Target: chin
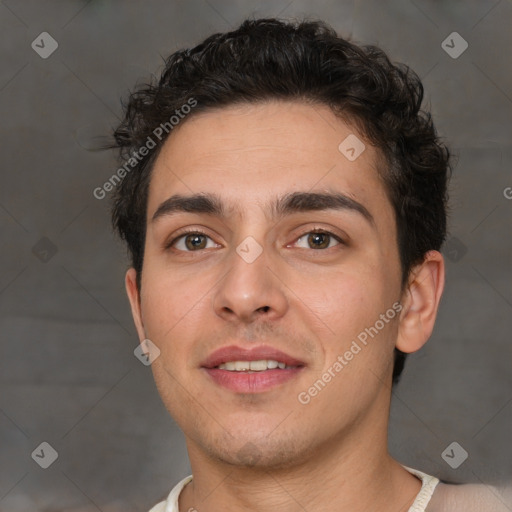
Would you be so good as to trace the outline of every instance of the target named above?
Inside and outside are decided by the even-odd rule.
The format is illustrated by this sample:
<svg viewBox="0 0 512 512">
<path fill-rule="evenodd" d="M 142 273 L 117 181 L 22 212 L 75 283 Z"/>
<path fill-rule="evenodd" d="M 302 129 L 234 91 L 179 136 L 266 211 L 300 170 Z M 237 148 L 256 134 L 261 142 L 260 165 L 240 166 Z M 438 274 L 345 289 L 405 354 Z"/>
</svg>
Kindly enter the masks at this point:
<svg viewBox="0 0 512 512">
<path fill-rule="evenodd" d="M 265 470 L 276 469 L 285 469 L 289 467 L 294 467 L 302 461 L 308 460 L 314 447 L 305 440 L 301 440 L 290 433 L 282 430 L 278 434 L 270 430 L 270 434 L 259 435 L 253 431 L 247 429 L 237 435 L 230 435 L 226 431 L 215 440 L 210 438 L 208 445 L 203 445 L 206 452 L 213 458 L 226 464 L 242 467 Z"/>
</svg>

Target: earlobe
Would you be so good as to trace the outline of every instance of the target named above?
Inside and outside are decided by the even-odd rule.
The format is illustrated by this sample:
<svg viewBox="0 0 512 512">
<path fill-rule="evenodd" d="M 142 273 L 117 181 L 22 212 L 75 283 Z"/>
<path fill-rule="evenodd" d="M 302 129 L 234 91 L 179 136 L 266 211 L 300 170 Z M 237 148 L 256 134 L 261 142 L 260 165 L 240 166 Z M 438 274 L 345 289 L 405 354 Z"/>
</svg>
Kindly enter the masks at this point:
<svg viewBox="0 0 512 512">
<path fill-rule="evenodd" d="M 141 311 L 141 304 L 139 291 L 137 285 L 137 271 L 132 267 L 126 272 L 125 279 L 125 286 L 129 301 L 130 301 L 132 315 L 139 338 L 141 341 L 146 338 L 144 328 Z"/>
<path fill-rule="evenodd" d="M 405 353 L 411 353 L 420 349 L 429 338 L 433 330 L 441 297 L 443 292 L 445 279 L 445 269 L 443 256 L 437 251 L 429 251 L 425 256 L 425 260 L 411 271 L 407 288 L 404 292 L 403 299 L 403 308 L 401 312 L 396 348 Z"/>
</svg>

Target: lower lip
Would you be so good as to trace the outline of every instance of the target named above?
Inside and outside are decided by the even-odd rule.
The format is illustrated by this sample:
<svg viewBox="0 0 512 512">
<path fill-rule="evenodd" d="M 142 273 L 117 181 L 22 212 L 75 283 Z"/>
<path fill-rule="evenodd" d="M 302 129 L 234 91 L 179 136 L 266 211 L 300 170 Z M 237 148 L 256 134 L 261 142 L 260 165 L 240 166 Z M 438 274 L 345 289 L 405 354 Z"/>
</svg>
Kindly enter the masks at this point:
<svg viewBox="0 0 512 512">
<path fill-rule="evenodd" d="M 242 393 L 257 393 L 266 391 L 291 380 L 299 374 L 303 367 L 298 367 L 287 369 L 272 369 L 264 371 L 250 373 L 246 372 L 239 372 L 224 370 L 216 368 L 204 368 L 210 377 L 219 385 L 235 392 Z"/>
</svg>

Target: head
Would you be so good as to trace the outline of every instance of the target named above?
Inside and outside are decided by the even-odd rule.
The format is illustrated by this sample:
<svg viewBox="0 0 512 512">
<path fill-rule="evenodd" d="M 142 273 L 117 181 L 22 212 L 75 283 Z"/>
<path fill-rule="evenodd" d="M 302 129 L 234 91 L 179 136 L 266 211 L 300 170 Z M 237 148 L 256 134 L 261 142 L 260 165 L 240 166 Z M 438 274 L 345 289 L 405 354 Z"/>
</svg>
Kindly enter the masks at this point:
<svg viewBox="0 0 512 512">
<path fill-rule="evenodd" d="M 244 447 L 253 446 L 261 457 L 287 459 L 284 452 L 311 445 L 307 435 L 326 440 L 371 414 L 378 416 L 403 368 L 406 354 L 420 349 L 431 334 L 444 282 L 444 262 L 439 252 L 446 235 L 446 193 L 450 154 L 436 133 L 430 114 L 422 110 L 423 88 L 417 75 L 403 64 L 393 64 L 378 47 L 352 44 L 322 22 L 287 23 L 269 19 L 244 22 L 237 31 L 213 35 L 194 48 L 175 52 L 166 61 L 160 79 L 132 93 L 114 138 L 123 160 L 131 162 L 114 193 L 113 224 L 127 244 L 132 262 L 125 281 L 140 339 L 148 338 L 162 351 L 151 367 L 165 405 L 192 440 L 216 457 L 228 446 L 239 446 L 237 459 L 254 460 Z M 235 392 L 213 384 L 205 362 L 213 350 L 233 344 L 245 347 L 268 344 L 301 362 L 296 377 L 262 393 Z M 288 409 L 291 417 L 276 431 L 277 413 Z M 321 426 L 314 424 L 327 413 L 332 417 Z M 248 423 L 254 428 L 252 434 L 243 434 Z M 287 435 L 291 445 L 282 444 Z"/>
</svg>

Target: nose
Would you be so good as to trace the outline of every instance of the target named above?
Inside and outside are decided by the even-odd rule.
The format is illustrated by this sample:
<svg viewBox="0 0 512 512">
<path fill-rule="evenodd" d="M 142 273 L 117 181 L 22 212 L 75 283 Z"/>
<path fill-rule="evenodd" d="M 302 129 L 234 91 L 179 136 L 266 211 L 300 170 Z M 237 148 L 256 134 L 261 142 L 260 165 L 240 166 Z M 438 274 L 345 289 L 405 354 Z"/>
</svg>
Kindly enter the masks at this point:
<svg viewBox="0 0 512 512">
<path fill-rule="evenodd" d="M 289 306 L 288 299 L 285 293 L 285 286 L 279 277 L 279 272 L 268 256 L 267 251 L 263 250 L 259 256 L 252 262 L 250 258 L 245 258 L 243 252 L 233 252 L 226 261 L 227 271 L 225 276 L 220 282 L 214 292 L 212 301 L 215 314 L 228 321 L 235 323 L 240 322 L 248 324 L 261 317 L 267 320 L 276 320 L 285 314 Z"/>
</svg>

